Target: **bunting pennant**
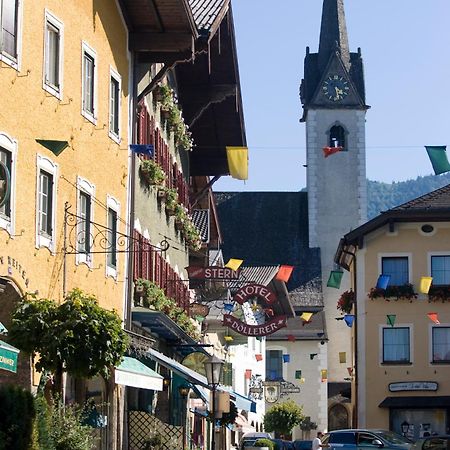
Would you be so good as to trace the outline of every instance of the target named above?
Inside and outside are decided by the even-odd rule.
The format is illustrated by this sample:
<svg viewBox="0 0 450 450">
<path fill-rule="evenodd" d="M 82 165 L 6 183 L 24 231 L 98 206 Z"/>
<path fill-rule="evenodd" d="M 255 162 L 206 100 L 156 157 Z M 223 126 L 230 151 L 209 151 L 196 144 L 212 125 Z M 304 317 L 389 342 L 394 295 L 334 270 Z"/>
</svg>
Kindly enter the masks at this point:
<svg viewBox="0 0 450 450">
<path fill-rule="evenodd" d="M 446 151 L 446 146 L 425 146 L 427 152 L 431 162 L 435 175 L 438 175 L 450 171 L 450 165 Z"/>
<path fill-rule="evenodd" d="M 333 147 L 323 147 L 323 149 L 324 157 L 327 158 L 327 157 L 343 150 L 343 147 L 337 146 Z"/>
<path fill-rule="evenodd" d="M 224 338 L 225 341 L 227 342 L 231 342 L 233 341 L 233 337 L 229 335 L 225 335 Z"/>
<path fill-rule="evenodd" d="M 306 322 L 310 322 L 311 318 L 313 315 L 314 314 L 309 312 L 305 312 L 301 314 L 300 318 L 304 320 Z"/>
<path fill-rule="evenodd" d="M 154 153 L 154 146 L 150 144 L 131 144 L 129 147 L 132 152 L 138 154 L 142 154 L 146 155 L 150 157 L 153 157 Z"/>
<path fill-rule="evenodd" d="M 434 322 L 434 323 L 439 324 L 440 324 L 440 322 L 438 318 L 438 313 L 432 312 L 428 313 L 427 314 L 428 318 Z"/>
<path fill-rule="evenodd" d="M 300 378 L 299 382 L 301 383 L 299 384 L 304 384 L 305 383 L 305 379 L 303 376 L 302 378 Z"/>
<path fill-rule="evenodd" d="M 311 361 L 312 360 L 313 360 L 316 355 L 317 357 L 317 353 L 311 353 L 309 356 Z"/>
<path fill-rule="evenodd" d="M 327 380 L 327 369 L 322 369 L 321 372 L 321 381 L 323 382 Z"/>
<path fill-rule="evenodd" d="M 262 354 L 255 354 L 255 358 L 257 362 L 262 361 L 263 357 Z"/>
<path fill-rule="evenodd" d="M 281 265 L 275 278 L 277 280 L 281 281 L 288 282 L 292 274 L 294 268 L 293 266 L 285 265 Z"/>
<path fill-rule="evenodd" d="M 250 369 L 246 369 L 245 372 L 245 379 L 250 380 L 252 375 L 252 370 Z"/>
<path fill-rule="evenodd" d="M 433 278 L 431 277 L 421 277 L 420 283 L 420 287 L 419 289 L 420 293 L 427 294 L 428 294 L 429 291 L 432 283 Z"/>
<path fill-rule="evenodd" d="M 234 307 L 234 304 L 232 303 L 224 303 L 224 310 L 228 312 L 232 312 Z"/>
<path fill-rule="evenodd" d="M 376 286 L 376 288 L 381 289 L 386 289 L 389 283 L 390 279 L 390 275 L 387 275 L 381 274 L 378 278 Z"/>
<path fill-rule="evenodd" d="M 244 260 L 231 258 L 224 267 L 229 268 L 234 271 L 237 271 L 242 264 Z"/>
<path fill-rule="evenodd" d="M 226 149 L 228 165 L 229 171 L 231 176 L 236 179 L 241 180 L 248 180 L 248 147 L 231 147 L 227 146 Z"/>
<path fill-rule="evenodd" d="M 352 327 L 352 326 L 354 322 L 355 316 L 353 315 L 345 315 L 344 318 L 344 320 L 348 327 Z"/>
<path fill-rule="evenodd" d="M 290 354 L 283 354 L 283 362 L 286 363 L 290 362 Z"/>
<path fill-rule="evenodd" d="M 348 374 L 351 376 L 353 375 L 353 368 L 351 367 L 347 367 Z"/>
<path fill-rule="evenodd" d="M 295 373 L 295 379 L 301 379 L 302 377 L 302 371 L 300 370 L 296 370 Z"/>
<path fill-rule="evenodd" d="M 344 317 L 336 317 L 335 320 L 339 321 L 344 320 Z"/>
<path fill-rule="evenodd" d="M 339 352 L 339 361 L 342 365 L 342 363 L 346 363 L 346 352 Z"/>
<path fill-rule="evenodd" d="M 327 283 L 327 287 L 329 287 L 339 289 L 341 284 L 341 282 L 343 275 L 343 271 L 337 270 L 332 270 L 330 273 L 329 278 Z"/>
<path fill-rule="evenodd" d="M 288 341 L 293 342 L 297 341 L 296 340 L 295 336 L 291 334 L 287 335 L 287 337 Z"/>
<path fill-rule="evenodd" d="M 396 319 L 396 315 L 392 314 L 386 316 L 387 318 L 387 325 L 391 325 L 389 326 L 394 327 Z"/>
</svg>

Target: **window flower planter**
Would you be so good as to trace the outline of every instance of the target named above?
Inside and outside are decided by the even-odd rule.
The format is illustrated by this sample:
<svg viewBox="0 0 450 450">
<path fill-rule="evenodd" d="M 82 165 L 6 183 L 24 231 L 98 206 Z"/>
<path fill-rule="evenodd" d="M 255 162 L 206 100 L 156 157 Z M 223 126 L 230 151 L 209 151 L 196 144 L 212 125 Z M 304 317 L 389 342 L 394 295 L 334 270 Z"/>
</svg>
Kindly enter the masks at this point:
<svg viewBox="0 0 450 450">
<path fill-rule="evenodd" d="M 446 302 L 450 302 L 450 286 L 434 286 L 432 285 L 429 290 L 428 294 L 428 298 L 429 302 L 440 302 L 444 303 Z"/>
<path fill-rule="evenodd" d="M 354 303 L 355 303 L 355 295 L 354 291 L 350 290 L 348 291 L 343 292 L 337 303 L 337 309 L 346 314 L 350 314 L 351 311 Z"/>
<path fill-rule="evenodd" d="M 394 286 L 389 286 L 385 289 L 375 288 L 377 287 L 372 288 L 368 294 L 368 297 L 373 300 L 379 298 L 383 298 L 387 301 L 393 300 L 397 301 L 401 299 L 406 299 L 411 301 L 417 298 L 417 293 L 414 292 L 414 288 L 412 284 L 404 284 L 406 285 Z"/>
<path fill-rule="evenodd" d="M 165 174 L 162 168 L 153 160 L 149 159 L 150 160 L 142 160 L 140 166 L 139 170 L 141 177 L 145 183 L 149 186 L 153 185 L 160 186 L 163 184 L 166 178 Z"/>
</svg>

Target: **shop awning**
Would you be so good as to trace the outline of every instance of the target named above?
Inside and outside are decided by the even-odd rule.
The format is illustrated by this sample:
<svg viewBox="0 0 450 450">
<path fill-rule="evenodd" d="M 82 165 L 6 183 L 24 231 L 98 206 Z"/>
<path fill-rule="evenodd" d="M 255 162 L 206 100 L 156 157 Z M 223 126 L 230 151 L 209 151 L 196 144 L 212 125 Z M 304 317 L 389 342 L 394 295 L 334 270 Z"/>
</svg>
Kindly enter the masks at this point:
<svg viewBox="0 0 450 450">
<path fill-rule="evenodd" d="M 233 390 L 232 388 L 224 386 L 219 386 L 218 390 L 222 390 L 228 392 L 233 397 L 234 397 L 233 401 L 235 402 L 237 408 L 251 412 L 256 412 L 256 402 L 234 391 Z"/>
<path fill-rule="evenodd" d="M 201 386 L 211 390 L 206 377 L 184 366 L 180 363 L 153 349 L 149 349 L 147 352 L 148 357 L 152 359 L 185 379 L 193 384 Z"/>
<path fill-rule="evenodd" d="M 379 405 L 379 407 L 384 408 L 446 408 L 450 407 L 450 396 L 405 396 L 401 397 L 386 397 Z"/>
<path fill-rule="evenodd" d="M 18 355 L 20 351 L 16 348 L 5 342 L 0 340 L 0 369 L 10 371 L 16 373 L 17 371 L 17 367 Z"/>
<path fill-rule="evenodd" d="M 159 391 L 163 391 L 163 377 L 136 359 L 129 357 L 125 357 L 121 363 L 115 370 L 115 383 L 121 385 L 138 388 Z"/>
</svg>

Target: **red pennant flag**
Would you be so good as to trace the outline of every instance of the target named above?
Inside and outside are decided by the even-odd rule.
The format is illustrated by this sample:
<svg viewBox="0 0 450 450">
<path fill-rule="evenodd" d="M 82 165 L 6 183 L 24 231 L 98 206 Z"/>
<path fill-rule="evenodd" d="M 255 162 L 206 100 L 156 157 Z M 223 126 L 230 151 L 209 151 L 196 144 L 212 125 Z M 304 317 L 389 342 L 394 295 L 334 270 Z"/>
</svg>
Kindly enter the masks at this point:
<svg viewBox="0 0 450 450">
<path fill-rule="evenodd" d="M 250 379 L 251 379 L 252 374 L 252 370 L 250 369 L 246 369 L 245 372 L 245 379 L 249 380 Z"/>
<path fill-rule="evenodd" d="M 438 313 L 431 312 L 427 314 L 428 318 L 434 322 L 434 323 L 439 324 L 440 324 L 440 322 L 438 318 Z"/>
<path fill-rule="evenodd" d="M 263 357 L 262 354 L 255 354 L 255 357 L 256 361 L 262 361 Z"/>
<path fill-rule="evenodd" d="M 337 147 L 324 147 L 323 149 L 324 157 L 326 158 L 331 155 L 335 153 L 339 152 L 343 150 L 343 147 L 339 147 L 339 146 Z"/>
<path fill-rule="evenodd" d="M 351 367 L 347 367 L 348 374 L 351 376 L 353 375 L 353 368 Z"/>
<path fill-rule="evenodd" d="M 290 334 L 288 335 L 287 336 L 288 341 L 293 342 L 297 341 L 296 340 L 295 336 Z"/>
<path fill-rule="evenodd" d="M 292 273 L 294 268 L 293 266 L 285 265 L 281 265 L 275 278 L 277 280 L 281 281 L 288 282 L 289 279 Z"/>
</svg>

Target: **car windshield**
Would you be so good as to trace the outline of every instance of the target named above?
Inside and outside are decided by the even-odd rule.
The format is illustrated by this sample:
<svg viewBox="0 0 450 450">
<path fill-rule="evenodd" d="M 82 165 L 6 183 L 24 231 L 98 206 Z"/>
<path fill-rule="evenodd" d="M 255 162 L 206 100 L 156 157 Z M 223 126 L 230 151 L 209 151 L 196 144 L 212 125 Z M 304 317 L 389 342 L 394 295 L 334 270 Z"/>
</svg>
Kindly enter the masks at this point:
<svg viewBox="0 0 450 450">
<path fill-rule="evenodd" d="M 398 434 L 390 431 L 377 431 L 376 433 L 382 438 L 391 444 L 403 445 L 406 444 L 410 444 L 414 441 L 409 440 L 409 439 Z"/>
</svg>

